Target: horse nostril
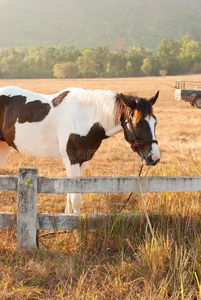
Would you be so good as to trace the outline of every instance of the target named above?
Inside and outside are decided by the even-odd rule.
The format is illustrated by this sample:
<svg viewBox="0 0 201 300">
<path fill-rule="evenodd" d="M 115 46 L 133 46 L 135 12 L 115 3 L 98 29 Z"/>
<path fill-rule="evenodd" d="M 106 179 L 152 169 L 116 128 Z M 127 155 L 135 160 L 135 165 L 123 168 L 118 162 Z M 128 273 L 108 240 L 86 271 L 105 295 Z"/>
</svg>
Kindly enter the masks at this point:
<svg viewBox="0 0 201 300">
<path fill-rule="evenodd" d="M 151 165 L 155 166 L 160 160 L 160 157 L 159 159 L 155 160 L 153 164 Z"/>
<path fill-rule="evenodd" d="M 155 162 L 152 160 L 152 156 L 148 156 L 147 158 L 147 162 L 150 166 L 151 165 Z"/>
<path fill-rule="evenodd" d="M 148 156 L 147 158 L 147 162 L 150 166 L 151 165 L 155 166 L 160 160 L 160 158 L 158 158 L 155 160 L 153 160 L 153 154 L 152 156 Z"/>
<path fill-rule="evenodd" d="M 160 160 L 160 154 L 152 154 L 152 157 L 151 157 L 153 161 L 157 161 Z"/>
</svg>

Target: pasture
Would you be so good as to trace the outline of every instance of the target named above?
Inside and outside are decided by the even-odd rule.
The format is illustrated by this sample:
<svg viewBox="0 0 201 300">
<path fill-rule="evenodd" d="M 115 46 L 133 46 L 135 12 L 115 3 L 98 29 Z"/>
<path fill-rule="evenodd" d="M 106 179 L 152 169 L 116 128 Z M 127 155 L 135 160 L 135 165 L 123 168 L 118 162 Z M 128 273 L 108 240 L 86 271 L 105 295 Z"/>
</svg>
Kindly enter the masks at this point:
<svg viewBox="0 0 201 300">
<path fill-rule="evenodd" d="M 147 194 L 145 200 L 154 231 L 154 236 L 151 235 L 145 220 L 140 218 L 131 225 L 121 224 L 117 220 L 114 225 L 108 224 L 107 228 L 101 231 L 90 231 L 86 228 L 80 231 L 61 231 L 56 234 L 47 236 L 42 231 L 43 237 L 39 238 L 40 250 L 34 255 L 25 254 L 16 247 L 15 229 L 0 229 L 0 299 L 162 299 L 201 299 L 200 285 L 201 275 L 201 213 L 201 200 L 200 193 L 164 193 L 162 194 Z M 161 162 L 154 167 L 144 167 L 142 176 L 201 176 L 201 165 L 200 118 L 201 110 L 191 107 L 189 103 L 174 101 L 174 84 L 176 79 L 189 80 L 201 80 L 199 75 L 184 76 L 133 78 L 122 79 L 40 80 L 0 80 L 0 87 L 8 85 L 15 85 L 41 93 L 54 93 L 71 86 L 95 89 L 108 89 L 115 92 L 133 93 L 143 97 L 149 97 L 160 91 L 159 98 L 154 108 L 154 112 L 158 120 L 156 135 L 161 153 Z M 140 166 L 140 158 L 132 152 L 129 145 L 125 143 L 122 132 L 104 141 L 85 171 L 84 176 L 137 176 Z M 65 168 L 60 160 L 54 159 L 39 159 L 23 156 L 15 151 L 12 151 L 5 165 L 0 171 L 1 175 L 17 175 L 19 166 L 39 166 L 39 176 L 66 176 Z M 82 213 L 99 213 L 118 212 L 126 198 L 127 194 L 83 194 Z M 38 213 L 64 212 L 66 195 L 38 195 Z M 0 211 L 7 211 L 16 212 L 17 208 L 16 193 L 0 192 Z M 124 212 L 134 212 L 145 213 L 141 195 L 133 195 L 128 205 L 124 208 Z"/>
</svg>

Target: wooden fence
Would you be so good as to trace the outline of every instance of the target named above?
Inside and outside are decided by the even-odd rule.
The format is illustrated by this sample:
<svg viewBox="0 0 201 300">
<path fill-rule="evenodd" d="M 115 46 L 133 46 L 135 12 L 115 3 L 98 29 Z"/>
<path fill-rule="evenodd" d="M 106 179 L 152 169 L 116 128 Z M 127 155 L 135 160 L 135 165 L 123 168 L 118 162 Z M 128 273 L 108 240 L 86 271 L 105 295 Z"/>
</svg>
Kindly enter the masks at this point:
<svg viewBox="0 0 201 300">
<path fill-rule="evenodd" d="M 17 214 L 5 212 L 0 212 L 0 227 L 17 227 L 17 242 L 20 247 L 31 249 L 36 246 L 36 234 L 37 230 L 47 230 L 74 229 L 78 227 L 80 216 L 73 214 L 37 214 L 37 194 L 44 193 L 128 193 L 132 192 L 136 193 L 141 192 L 155 193 L 162 192 L 201 192 L 201 177 L 126 177 L 94 177 L 72 178 L 56 178 L 38 177 L 38 168 L 19 168 L 18 176 L 0 176 L 0 191 L 17 191 L 17 197 L 18 205 Z M 106 214 L 91 214 L 90 218 L 94 219 L 103 218 Z"/>
</svg>

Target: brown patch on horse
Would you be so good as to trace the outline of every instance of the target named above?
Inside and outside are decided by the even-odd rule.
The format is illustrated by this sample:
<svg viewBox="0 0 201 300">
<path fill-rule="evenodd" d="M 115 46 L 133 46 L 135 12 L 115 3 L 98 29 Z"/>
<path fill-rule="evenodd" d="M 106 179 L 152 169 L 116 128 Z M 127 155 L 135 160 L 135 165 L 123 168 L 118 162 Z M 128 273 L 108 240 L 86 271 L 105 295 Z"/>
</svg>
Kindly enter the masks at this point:
<svg viewBox="0 0 201 300">
<path fill-rule="evenodd" d="M 143 98 L 139 98 L 137 101 L 137 105 L 134 113 L 134 118 L 136 123 L 137 123 L 142 119 L 143 119 L 148 115 L 152 116 L 153 115 L 153 111 L 152 106 L 147 100 Z"/>
<path fill-rule="evenodd" d="M 46 116 L 48 115 L 51 108 L 49 104 L 47 103 L 42 103 L 42 102 L 38 100 L 34 100 L 36 101 L 29 102 L 23 106 L 21 108 L 18 115 L 18 122 L 21 123 L 30 122 L 28 123 L 35 122 L 39 122 L 45 119 Z"/>
<path fill-rule="evenodd" d="M 116 120 L 118 124 L 121 121 L 125 121 L 128 116 L 130 109 L 124 105 L 121 99 L 121 98 L 120 94 L 117 94 L 116 103 Z"/>
<path fill-rule="evenodd" d="M 14 142 L 15 138 L 15 125 L 18 120 L 19 123 L 32 122 L 39 122 L 43 120 L 48 114 L 51 108 L 48 103 L 43 103 L 38 100 L 31 102 L 26 103 L 27 98 L 25 96 L 19 95 L 14 96 L 10 97 L 10 96 L 1 95 L 0 98 L 0 141 L 6 141 L 9 146 L 11 146 L 17 150 L 17 148 Z"/>
<path fill-rule="evenodd" d="M 0 98 L 0 140 L 2 141 L 6 141 L 9 146 L 11 146 L 17 150 L 17 148 L 14 142 L 15 138 L 15 122 L 16 124 L 18 114 L 21 108 L 26 102 L 26 97 L 24 96 L 19 95 L 11 97 L 3 95 L 1 95 Z"/>
<path fill-rule="evenodd" d="M 52 100 L 53 106 L 55 107 L 59 105 L 70 92 L 71 91 L 65 91 Z"/>
<path fill-rule="evenodd" d="M 148 115 L 153 115 L 152 105 L 145 99 L 143 98 L 138 98 L 137 96 L 127 95 L 125 96 L 126 100 L 128 100 L 131 104 L 133 101 L 135 108 L 133 109 L 128 107 L 124 105 L 119 94 L 117 94 L 116 103 L 116 119 L 119 124 L 120 120 L 122 122 L 124 122 L 127 118 L 130 111 L 131 109 L 134 113 L 134 119 L 136 123 L 137 123 Z"/>
<path fill-rule="evenodd" d="M 101 123 L 95 123 L 90 129 L 87 135 L 85 136 L 81 136 L 78 134 L 70 134 L 66 149 L 70 160 L 71 164 L 75 164 L 79 163 L 80 165 L 84 162 L 90 160 L 94 155 L 98 148 L 100 147 L 102 140 L 108 138 L 105 133 L 105 132 L 104 128 L 99 124 Z"/>
</svg>

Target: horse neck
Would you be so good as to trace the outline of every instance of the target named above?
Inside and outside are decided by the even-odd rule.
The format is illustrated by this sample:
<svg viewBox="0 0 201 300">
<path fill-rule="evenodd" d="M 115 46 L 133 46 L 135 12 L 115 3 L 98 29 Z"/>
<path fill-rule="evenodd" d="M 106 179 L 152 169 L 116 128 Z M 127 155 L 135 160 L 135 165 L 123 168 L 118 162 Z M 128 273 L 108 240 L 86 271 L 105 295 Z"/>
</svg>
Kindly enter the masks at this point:
<svg viewBox="0 0 201 300">
<path fill-rule="evenodd" d="M 106 131 L 106 135 L 109 136 L 111 136 L 123 130 L 122 123 L 124 123 L 124 122 L 128 115 L 129 111 L 129 109 L 123 105 L 123 104 L 118 94 L 116 94 L 116 98 L 114 102 L 113 110 L 112 122 L 110 128 Z M 108 117 L 109 119 L 109 116 Z"/>
<path fill-rule="evenodd" d="M 111 136 L 117 133 L 122 130 L 120 119 L 118 113 L 119 109 L 118 108 L 118 95 L 110 91 L 95 90 L 95 91 L 74 88 L 70 91 L 69 96 L 70 97 L 77 99 L 77 101 L 83 105 L 82 108 L 85 106 L 86 112 L 90 118 L 92 115 L 93 123 L 100 123 L 104 129 L 107 136 Z"/>
<path fill-rule="evenodd" d="M 104 128 L 105 128 L 106 136 L 110 137 L 123 130 L 120 119 L 117 114 L 117 110 L 116 103 L 114 100 L 114 106 L 112 106 L 108 109 L 106 110 L 102 113 L 101 124 L 103 124 Z"/>
<path fill-rule="evenodd" d="M 109 137 L 114 135 L 123 130 L 123 129 L 120 123 L 116 125 L 110 128 L 109 127 L 107 131 L 106 129 L 106 136 L 110 136 Z"/>
</svg>

